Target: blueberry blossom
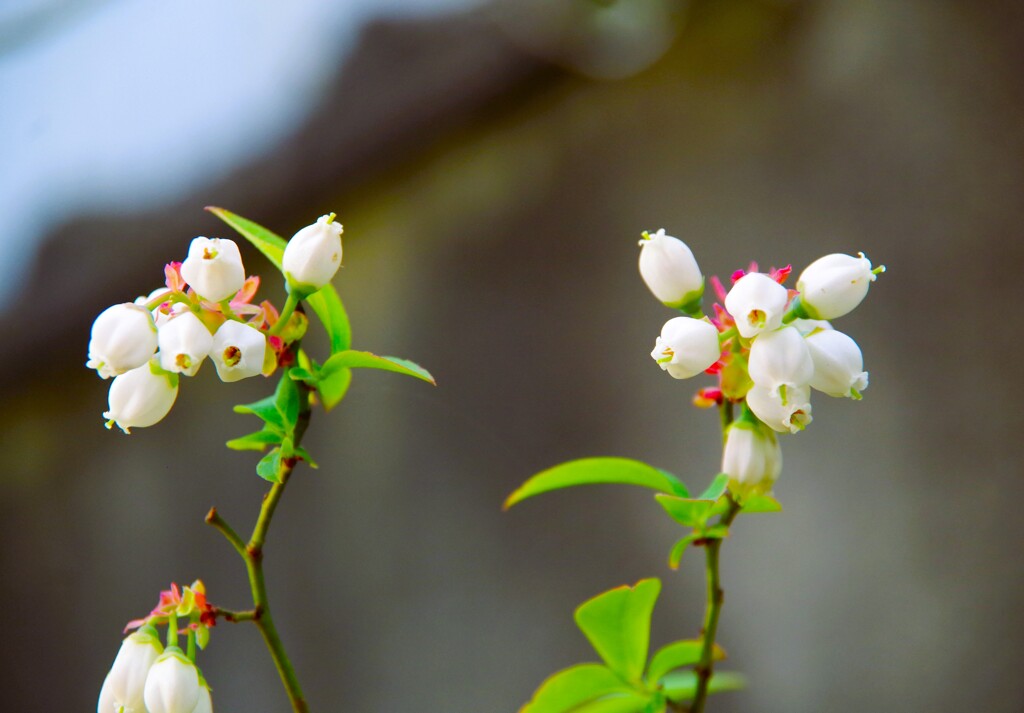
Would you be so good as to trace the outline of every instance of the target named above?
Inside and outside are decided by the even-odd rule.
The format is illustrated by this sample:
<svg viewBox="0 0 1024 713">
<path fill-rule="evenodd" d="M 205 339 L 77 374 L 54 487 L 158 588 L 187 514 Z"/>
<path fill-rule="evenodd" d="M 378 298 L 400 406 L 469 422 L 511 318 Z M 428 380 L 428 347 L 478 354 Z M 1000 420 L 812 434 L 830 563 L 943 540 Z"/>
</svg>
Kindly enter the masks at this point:
<svg viewBox="0 0 1024 713">
<path fill-rule="evenodd" d="M 178 374 L 169 373 L 160 368 L 154 360 L 116 377 L 111 385 L 108 397 L 109 410 L 103 413 L 109 429 L 115 422 L 127 435 L 132 427 L 147 427 L 155 424 L 165 417 L 172 407 L 178 392 Z"/>
<path fill-rule="evenodd" d="M 878 273 L 885 270 L 884 266 L 874 269 L 863 252 L 858 257 L 842 254 L 829 254 L 811 263 L 801 274 L 797 282 L 802 308 L 811 318 L 828 320 L 840 317 L 850 312 L 859 305 L 866 295 L 871 282 L 875 280 Z"/>
<path fill-rule="evenodd" d="M 146 678 L 144 690 L 144 700 L 148 713 L 193 713 L 200 700 L 200 691 L 201 687 L 199 673 L 195 665 L 176 647 L 169 647 L 153 664 Z"/>
<path fill-rule="evenodd" d="M 308 295 L 320 289 L 330 281 L 340 267 L 343 252 L 341 236 L 344 228 L 334 221 L 334 214 L 322 216 L 313 224 L 300 229 L 286 245 L 282 259 L 282 269 L 288 280 L 290 289 L 296 290 L 303 295 Z"/>
<path fill-rule="evenodd" d="M 247 324 L 230 320 L 223 323 L 213 337 L 213 343 L 210 354 L 221 380 L 225 382 L 232 382 L 260 374 L 263 368 L 267 345 L 266 337 L 261 331 Z"/>
<path fill-rule="evenodd" d="M 777 390 L 780 386 L 799 387 L 808 385 L 814 373 L 814 366 L 811 355 L 804 338 L 796 328 L 787 326 L 776 330 L 762 333 L 751 344 L 748 362 L 749 375 L 754 384 Z"/>
<path fill-rule="evenodd" d="M 721 470 L 729 476 L 729 490 L 740 499 L 753 495 L 769 493 L 782 470 L 782 454 L 775 435 L 752 419 L 740 418 L 729 426 L 726 435 Z"/>
<path fill-rule="evenodd" d="M 810 386 L 801 386 L 781 385 L 776 388 L 754 384 L 747 393 L 745 398 L 749 408 L 758 419 L 775 431 L 786 433 L 796 433 L 804 429 L 812 420 L 812 410 L 810 402 Z"/>
<path fill-rule="evenodd" d="M 234 242 L 228 239 L 197 237 L 191 241 L 187 257 L 182 263 L 180 269 L 181 276 L 193 290 L 203 298 L 213 302 L 220 302 L 233 296 L 241 289 L 245 281 L 244 269 L 238 247 Z"/>
<path fill-rule="evenodd" d="M 152 314 L 143 307 L 129 302 L 109 307 L 100 314 L 93 323 L 88 351 L 87 367 L 95 369 L 103 379 L 122 374 L 146 363 L 157 350 L 157 330 Z"/>
<path fill-rule="evenodd" d="M 861 399 L 861 393 L 868 385 L 868 373 L 863 370 L 863 355 L 857 343 L 850 336 L 835 330 L 819 330 L 810 334 L 805 338 L 814 366 L 814 374 L 810 381 L 810 386 L 831 396 Z"/>
<path fill-rule="evenodd" d="M 144 701 L 144 689 L 150 669 L 163 651 L 157 632 L 152 626 L 145 626 L 124 639 L 112 666 L 103 684 L 97 706 L 97 713 L 147 713 Z"/>
<path fill-rule="evenodd" d="M 707 321 L 680 316 L 666 322 L 651 354 L 653 359 L 674 378 L 681 379 L 692 377 L 711 367 L 721 356 L 718 330 Z"/>
<path fill-rule="evenodd" d="M 652 235 L 645 232 L 640 243 L 639 271 L 645 283 L 658 300 L 670 307 L 693 313 L 699 312 L 700 301 L 704 290 L 704 279 L 691 250 L 685 243 L 676 238 L 666 235 L 663 228 Z"/>
<path fill-rule="evenodd" d="M 747 339 L 755 337 L 762 332 L 774 330 L 781 325 L 788 299 L 788 291 L 779 283 L 764 273 L 752 272 L 741 277 L 733 286 L 725 298 L 725 308 L 733 317 L 740 335 Z"/>
<path fill-rule="evenodd" d="M 192 311 L 184 311 L 165 320 L 158 329 L 158 337 L 160 364 L 163 369 L 170 372 L 182 373 L 188 376 L 194 376 L 213 346 L 213 336 L 203 322 Z"/>
</svg>

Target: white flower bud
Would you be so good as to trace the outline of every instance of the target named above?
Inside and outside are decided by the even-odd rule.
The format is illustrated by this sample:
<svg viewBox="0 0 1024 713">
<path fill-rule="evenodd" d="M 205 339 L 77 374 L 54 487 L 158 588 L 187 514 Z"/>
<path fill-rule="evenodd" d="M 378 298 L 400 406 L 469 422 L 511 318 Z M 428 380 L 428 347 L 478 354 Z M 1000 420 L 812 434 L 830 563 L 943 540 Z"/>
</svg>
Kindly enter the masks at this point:
<svg viewBox="0 0 1024 713">
<path fill-rule="evenodd" d="M 652 235 L 645 233 L 639 244 L 642 248 L 639 259 L 639 270 L 644 281 L 656 298 L 666 305 L 673 308 L 682 308 L 692 305 L 698 305 L 704 291 L 704 279 L 691 250 L 685 243 L 671 236 L 666 235 L 663 228 Z"/>
<path fill-rule="evenodd" d="M 332 216 L 321 216 L 315 223 L 298 230 L 287 244 L 282 259 L 282 269 L 293 289 L 298 289 L 301 293 L 310 294 L 320 289 L 330 281 L 340 267 L 342 258 L 342 226 L 334 221 Z"/>
<path fill-rule="evenodd" d="M 807 344 L 796 328 L 787 326 L 776 330 L 760 334 L 751 345 L 748 360 L 748 370 L 751 380 L 756 384 L 774 389 L 781 385 L 795 387 L 806 386 L 814 374 L 814 366 Z"/>
<path fill-rule="evenodd" d="M 725 298 L 725 308 L 733 317 L 740 335 L 748 339 L 756 336 L 762 332 L 774 330 L 781 325 L 788 298 L 788 291 L 780 284 L 767 275 L 755 272 L 746 274 L 735 283 Z"/>
<path fill-rule="evenodd" d="M 755 384 L 746 394 L 746 402 L 751 411 L 764 423 L 772 429 L 779 432 L 797 433 L 805 428 L 812 420 L 812 411 L 810 401 L 810 386 L 795 386 L 781 385 L 775 388 Z"/>
<path fill-rule="evenodd" d="M 719 334 L 716 328 L 708 322 L 688 317 L 680 316 L 666 322 L 651 354 L 653 359 L 674 378 L 681 379 L 692 377 L 704 371 L 715 363 L 720 357 Z"/>
<path fill-rule="evenodd" d="M 144 703 L 144 688 L 150 668 L 162 653 L 163 649 L 154 631 L 144 628 L 125 638 L 102 687 L 97 707 L 97 713 L 147 713 Z"/>
<path fill-rule="evenodd" d="M 727 433 L 723 452 L 722 471 L 729 476 L 729 488 L 732 493 L 742 499 L 751 495 L 768 493 L 782 471 L 782 454 L 775 435 L 770 431 L 748 420 L 740 419 L 729 426 Z"/>
<path fill-rule="evenodd" d="M 114 422 L 126 433 L 130 433 L 130 427 L 148 427 L 158 422 L 165 417 L 173 405 L 178 392 L 177 374 L 155 373 L 152 365 L 148 363 L 115 378 L 111 385 L 108 397 L 109 410 L 103 413 L 109 429 Z"/>
<path fill-rule="evenodd" d="M 833 330 L 822 330 L 807 336 L 805 340 L 810 352 L 814 366 L 814 373 L 810 382 L 810 386 L 831 396 L 859 399 L 861 393 L 868 385 L 868 373 L 863 370 L 863 358 L 861 350 L 854 340 L 844 333 Z"/>
<path fill-rule="evenodd" d="M 867 293 L 870 283 L 876 279 L 876 272 L 884 271 L 884 266 L 873 272 L 871 263 L 862 252 L 858 257 L 842 254 L 831 254 L 818 259 L 809 265 L 801 274 L 797 282 L 801 303 L 807 314 L 813 318 L 826 320 L 838 318 L 850 312 L 859 305 Z"/>
<path fill-rule="evenodd" d="M 260 374 L 263 367 L 267 344 L 265 335 L 259 330 L 247 324 L 229 320 L 222 324 L 214 336 L 210 356 L 214 362 L 220 379 L 225 382 L 232 382 Z"/>
<path fill-rule="evenodd" d="M 235 295 L 242 287 L 245 281 L 245 276 L 240 253 L 236 244 L 228 239 L 197 237 L 190 244 L 188 255 L 181 265 L 180 272 L 182 277 L 190 287 L 204 299 L 214 302 L 219 302 Z"/>
<path fill-rule="evenodd" d="M 158 329 L 158 339 L 160 363 L 163 369 L 170 372 L 183 373 L 188 376 L 194 376 L 213 345 L 213 336 L 202 321 L 190 310 L 167 319 Z"/>
<path fill-rule="evenodd" d="M 145 364 L 157 350 L 157 331 L 152 315 L 144 308 L 130 302 L 109 307 L 98 316 L 92 326 L 86 367 L 96 369 L 103 379 L 118 375 Z"/>
<path fill-rule="evenodd" d="M 176 648 L 169 648 L 153 664 L 145 681 L 144 700 L 148 713 L 193 713 L 200 700 L 200 688 L 199 675 L 195 665 Z"/>
</svg>

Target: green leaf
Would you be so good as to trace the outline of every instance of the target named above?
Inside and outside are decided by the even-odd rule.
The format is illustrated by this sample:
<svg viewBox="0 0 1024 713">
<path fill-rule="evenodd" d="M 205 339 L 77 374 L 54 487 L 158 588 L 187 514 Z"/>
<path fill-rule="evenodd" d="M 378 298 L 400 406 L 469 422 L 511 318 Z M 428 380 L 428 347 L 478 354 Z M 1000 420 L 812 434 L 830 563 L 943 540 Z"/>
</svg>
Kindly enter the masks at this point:
<svg viewBox="0 0 1024 713">
<path fill-rule="evenodd" d="M 699 533 L 699 537 L 703 539 L 723 539 L 729 537 L 729 526 L 722 524 L 718 524 L 703 530 Z"/>
<path fill-rule="evenodd" d="M 352 374 L 351 370 L 346 368 L 335 372 L 326 377 L 321 375 L 317 383 L 317 390 L 326 411 L 330 411 L 342 400 L 348 389 L 351 382 Z"/>
<path fill-rule="evenodd" d="M 319 291 L 307 297 L 306 301 L 318 316 L 328 335 L 331 347 L 331 353 L 334 354 L 349 349 L 351 345 L 351 329 L 347 314 L 342 302 L 333 285 L 327 284 Z"/>
<path fill-rule="evenodd" d="M 660 493 L 654 496 L 659 503 L 671 517 L 684 526 L 693 527 L 703 527 L 714 504 L 713 500 L 686 499 Z"/>
<path fill-rule="evenodd" d="M 315 386 L 315 384 L 317 377 L 307 369 L 297 366 L 293 366 L 288 369 L 288 377 L 294 381 L 301 381 Z"/>
<path fill-rule="evenodd" d="M 636 460 L 613 457 L 598 457 L 575 460 L 552 467 L 530 478 L 507 498 L 504 504 L 505 510 L 530 497 L 554 490 L 581 485 L 610 483 L 634 485 L 650 488 L 665 493 L 686 498 L 689 494 L 684 484 L 667 472 Z"/>
<path fill-rule="evenodd" d="M 571 709 L 571 713 L 643 713 L 647 707 L 650 700 L 650 696 L 642 696 L 636 693 L 611 696 L 593 701 Z"/>
<path fill-rule="evenodd" d="M 716 501 L 719 497 L 725 493 L 728 483 L 728 474 L 724 473 L 719 473 L 713 480 L 705 490 L 699 497 L 699 499 Z"/>
<path fill-rule="evenodd" d="M 284 421 L 287 434 L 293 434 L 296 425 L 300 408 L 300 396 L 297 384 L 289 376 L 287 372 L 281 376 L 275 391 L 275 405 Z"/>
<path fill-rule="evenodd" d="M 782 505 L 773 497 L 765 495 L 754 495 L 742 501 L 742 512 L 747 513 L 759 513 L 782 512 Z"/>
<path fill-rule="evenodd" d="M 349 348 L 351 343 L 351 329 L 345 309 L 333 285 L 329 284 L 305 299 L 316 314 L 324 326 L 330 341 L 332 354 Z M 282 257 L 287 241 L 261 225 L 219 207 L 206 207 L 208 211 L 220 218 L 256 247 L 278 270 L 282 270 Z"/>
<path fill-rule="evenodd" d="M 696 693 L 697 685 L 697 675 L 693 670 L 669 673 L 663 679 L 663 689 L 667 697 L 674 702 L 692 699 Z M 747 681 L 741 674 L 730 672 L 714 672 L 708 684 L 708 693 L 714 693 L 739 690 L 745 687 Z"/>
<path fill-rule="evenodd" d="M 257 474 L 262 478 L 273 483 L 280 483 L 281 463 L 281 448 L 274 448 L 258 462 L 256 469 Z"/>
<path fill-rule="evenodd" d="M 305 448 L 300 446 L 294 449 L 294 454 L 300 458 L 308 464 L 310 468 L 315 469 L 319 468 L 318 464 L 312 458 L 309 453 Z"/>
<path fill-rule="evenodd" d="M 575 621 L 601 657 L 614 672 L 627 681 L 633 682 L 641 680 L 647 658 L 651 615 L 661 587 L 661 582 L 657 578 L 642 579 L 633 587 L 621 586 L 592 598 L 576 609 Z"/>
<path fill-rule="evenodd" d="M 677 641 L 669 644 L 657 651 L 652 658 L 649 667 L 647 677 L 649 683 L 656 684 L 668 673 L 675 669 L 696 664 L 700 661 L 703 650 L 703 640 L 699 639 Z M 721 660 L 725 658 L 725 651 L 716 643 L 713 649 L 713 660 Z"/>
<path fill-rule="evenodd" d="M 254 403 L 242 405 L 236 405 L 233 410 L 237 413 L 248 414 L 254 415 L 260 418 L 267 424 L 283 434 L 286 430 L 285 421 L 283 416 L 276 404 L 276 396 L 272 395 Z"/>
<path fill-rule="evenodd" d="M 612 693 L 629 693 L 633 690 L 608 668 L 600 664 L 580 664 L 555 673 L 544 681 L 534 694 L 533 699 L 521 709 L 521 713 L 561 713 L 573 710 L 580 705 Z"/>
<path fill-rule="evenodd" d="M 229 440 L 226 444 L 228 448 L 235 450 L 243 451 L 247 450 L 260 451 L 265 450 L 267 446 L 280 444 L 282 438 L 281 434 L 268 430 L 262 430 L 235 439 Z"/>
<path fill-rule="evenodd" d="M 679 540 L 673 547 L 670 553 L 669 560 L 670 567 L 673 569 L 678 569 L 683 555 L 687 547 L 696 540 L 701 538 L 700 533 L 695 532 Z"/>
<path fill-rule="evenodd" d="M 364 351 L 346 350 L 332 355 L 323 365 L 320 370 L 321 379 L 329 378 L 337 371 L 348 368 L 371 368 L 395 372 L 415 377 L 436 385 L 434 380 L 428 371 L 412 362 L 394 357 L 380 356 Z"/>
<path fill-rule="evenodd" d="M 282 257 L 286 241 L 269 230 L 258 224 L 222 208 L 209 206 L 205 209 L 214 214 L 234 229 L 251 243 L 262 253 L 280 270 L 282 263 Z"/>
</svg>

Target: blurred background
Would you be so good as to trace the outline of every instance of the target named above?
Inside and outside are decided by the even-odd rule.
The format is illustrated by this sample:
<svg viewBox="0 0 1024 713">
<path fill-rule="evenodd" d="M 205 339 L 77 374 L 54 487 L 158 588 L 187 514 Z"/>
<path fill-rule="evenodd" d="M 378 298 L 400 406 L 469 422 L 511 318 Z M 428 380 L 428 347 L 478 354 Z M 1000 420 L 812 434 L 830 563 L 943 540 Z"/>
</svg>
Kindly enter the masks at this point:
<svg viewBox="0 0 1024 713">
<path fill-rule="evenodd" d="M 783 441 L 786 467 L 776 489 L 784 515 L 741 518 L 723 552 L 724 611 L 720 639 L 750 688 L 712 701 L 715 712 L 1024 710 L 1024 600 L 1021 351 L 1024 245 L 1024 7 L 1019 2 L 839 0 L 296 0 L 286 3 L 125 0 L 7 0 L 0 7 L 0 289 L 3 491 L 0 501 L 0 616 L 6 709 L 91 710 L 127 620 L 148 613 L 162 588 L 202 577 L 215 604 L 242 609 L 249 599 L 243 564 L 202 518 L 212 504 L 241 531 L 251 527 L 264 489 L 252 454 L 229 452 L 221 443 L 256 426 L 230 409 L 270 391 L 262 378 L 225 386 L 208 366 L 186 384 L 166 421 L 128 436 L 102 428 L 108 384 L 83 367 L 91 322 L 104 307 L 150 292 L 196 235 L 236 237 L 202 207 L 219 204 L 287 235 L 332 210 L 345 225 L 345 267 L 335 280 L 354 325 L 354 347 L 414 359 L 433 371 L 439 387 L 385 373 L 359 372 L 342 407 L 315 418 L 306 442 L 322 468 L 298 470 L 271 529 L 265 564 L 276 618 L 314 711 L 514 712 L 552 671 L 596 657 L 572 621 L 573 607 L 603 590 L 652 575 L 664 579 L 652 644 L 696 635 L 705 601 L 700 556 L 668 570 L 668 548 L 682 533 L 641 489 L 596 487 L 550 495 L 501 513 L 502 498 L 536 470 L 588 454 L 633 456 L 674 472 L 698 490 L 718 471 L 718 419 L 689 405 L 693 391 L 710 380 L 672 381 L 648 356 L 668 311 L 647 292 L 636 270 L 639 232 L 661 228 L 689 242 L 706 274 L 728 275 L 751 260 L 797 270 L 824 253 L 861 251 L 889 268 L 860 308 L 837 325 L 861 343 L 872 384 L 861 403 L 816 396 L 813 426 Z M 254 626 L 220 624 L 201 662 L 219 711 L 285 711 L 288 703 Z M 243 244 L 248 272 L 270 275 L 268 263 Z M 260 295 L 283 303 L 281 281 L 266 278 Z"/>
</svg>

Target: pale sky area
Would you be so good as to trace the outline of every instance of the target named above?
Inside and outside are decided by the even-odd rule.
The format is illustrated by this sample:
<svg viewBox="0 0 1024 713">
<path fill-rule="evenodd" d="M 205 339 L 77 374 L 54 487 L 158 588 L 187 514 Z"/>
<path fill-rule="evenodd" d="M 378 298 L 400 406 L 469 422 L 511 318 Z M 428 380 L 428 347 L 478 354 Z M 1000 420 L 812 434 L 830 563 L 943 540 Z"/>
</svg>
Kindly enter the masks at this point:
<svg viewBox="0 0 1024 713">
<path fill-rule="evenodd" d="M 217 180 L 287 136 L 316 106 L 318 95 L 352 47 L 360 29 L 371 20 L 386 16 L 426 16 L 479 5 L 483 0 L 290 0 L 286 3 L 243 0 L 76 0 L 5 0 L 0 5 L 0 209 L 4 217 L 0 243 L 0 300 L 20 288 L 20 276 L 42 239 L 56 224 L 82 211 L 101 212 L 114 208 L 150 209 Z"/>
</svg>

